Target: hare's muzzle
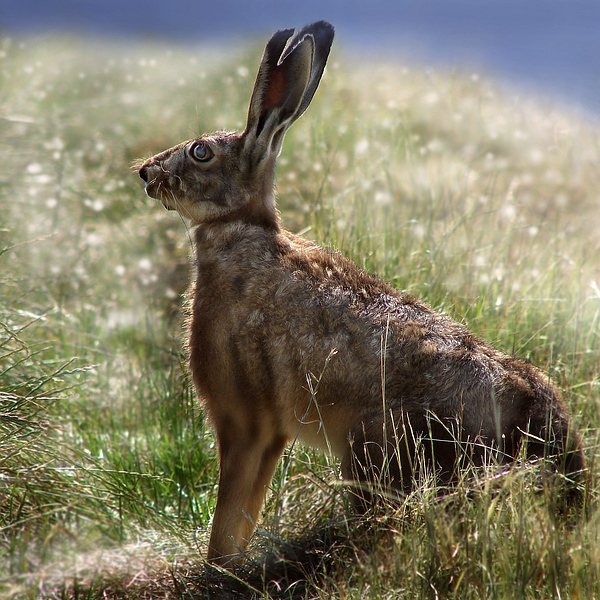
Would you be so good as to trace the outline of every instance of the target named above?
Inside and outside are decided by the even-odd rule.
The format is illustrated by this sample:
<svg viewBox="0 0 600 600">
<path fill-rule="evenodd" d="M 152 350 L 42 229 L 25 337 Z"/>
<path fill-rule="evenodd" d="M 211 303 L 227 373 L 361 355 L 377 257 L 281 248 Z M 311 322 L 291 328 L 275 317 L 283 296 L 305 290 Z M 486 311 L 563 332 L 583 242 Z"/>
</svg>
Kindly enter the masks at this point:
<svg viewBox="0 0 600 600">
<path fill-rule="evenodd" d="M 148 170 L 146 166 L 144 165 L 142 165 L 139 170 L 138 172 L 140 177 L 144 180 L 143 181 L 147 183 L 148 181 Z"/>
<path fill-rule="evenodd" d="M 145 192 L 150 198 L 162 199 L 159 190 L 161 186 L 163 172 L 160 171 L 156 172 L 156 168 L 148 162 L 141 166 L 138 170 L 139 175 L 145 183 Z"/>
</svg>

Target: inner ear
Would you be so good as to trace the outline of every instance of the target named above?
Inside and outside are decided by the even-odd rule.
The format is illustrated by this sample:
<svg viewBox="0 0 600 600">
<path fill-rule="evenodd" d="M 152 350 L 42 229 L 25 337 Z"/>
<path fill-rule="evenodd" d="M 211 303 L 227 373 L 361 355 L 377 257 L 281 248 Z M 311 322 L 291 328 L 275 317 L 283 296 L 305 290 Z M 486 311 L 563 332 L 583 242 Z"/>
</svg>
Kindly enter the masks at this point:
<svg viewBox="0 0 600 600">
<path fill-rule="evenodd" d="M 311 35 L 305 35 L 281 58 L 284 48 L 281 48 L 279 37 L 276 33 L 275 39 L 279 56 L 275 52 L 275 48 L 271 47 L 273 40 L 268 44 L 260 67 L 250 105 L 246 132 L 263 146 L 268 147 L 272 145 L 270 137 L 278 134 L 280 128 L 286 129 L 294 119 L 309 84 L 314 50 L 314 41 Z"/>
<path fill-rule="evenodd" d="M 309 81 L 312 61 L 312 44 L 306 42 L 282 63 L 277 65 L 270 71 L 262 99 L 261 111 L 256 132 L 257 137 L 261 136 L 264 128 L 267 123 L 271 126 L 271 131 L 267 131 L 266 135 L 276 135 L 281 128 L 284 132 L 291 124 L 300 105 Z"/>
<path fill-rule="evenodd" d="M 279 65 L 272 70 L 269 76 L 269 81 L 263 97 L 263 113 L 283 104 L 285 98 L 286 88 L 286 75 Z"/>
<path fill-rule="evenodd" d="M 285 78 L 283 73 L 279 72 L 274 72 L 271 76 L 263 97 L 262 107 L 256 126 L 255 132 L 256 138 L 260 138 L 269 117 L 283 102 L 285 91 Z"/>
</svg>

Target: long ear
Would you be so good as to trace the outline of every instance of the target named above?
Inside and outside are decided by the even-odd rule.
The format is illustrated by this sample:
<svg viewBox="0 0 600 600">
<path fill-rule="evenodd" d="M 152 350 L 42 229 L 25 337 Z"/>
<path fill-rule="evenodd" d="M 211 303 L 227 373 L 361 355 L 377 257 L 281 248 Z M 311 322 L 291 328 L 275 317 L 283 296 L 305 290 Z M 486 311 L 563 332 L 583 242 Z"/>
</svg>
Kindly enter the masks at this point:
<svg viewBox="0 0 600 600">
<path fill-rule="evenodd" d="M 282 30 L 275 33 L 267 44 L 258 73 L 250 103 L 247 126 L 244 133 L 246 150 L 251 153 L 255 162 L 279 154 L 285 133 L 291 124 L 305 111 L 313 97 L 320 80 L 328 57 L 334 34 L 334 28 L 328 23 L 322 21 L 304 27 L 295 35 L 292 29 Z"/>
<path fill-rule="evenodd" d="M 294 121 L 301 116 L 308 107 L 315 93 L 320 81 L 327 61 L 334 36 L 334 29 L 332 25 L 324 21 L 320 21 L 306 26 L 298 32 L 294 39 L 303 40 L 306 36 L 310 36 L 314 39 L 313 46 L 313 55 L 310 78 L 301 102 L 293 118 Z M 293 48 L 293 39 L 288 48 L 282 56 L 280 62 L 284 61 Z"/>
</svg>

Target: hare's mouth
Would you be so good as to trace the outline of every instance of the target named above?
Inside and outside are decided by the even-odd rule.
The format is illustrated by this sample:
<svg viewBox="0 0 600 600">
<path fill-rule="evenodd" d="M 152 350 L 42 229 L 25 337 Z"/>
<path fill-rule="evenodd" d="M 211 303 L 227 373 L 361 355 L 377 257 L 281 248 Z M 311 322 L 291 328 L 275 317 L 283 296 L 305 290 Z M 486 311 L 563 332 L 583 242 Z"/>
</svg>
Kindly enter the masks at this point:
<svg viewBox="0 0 600 600">
<path fill-rule="evenodd" d="M 168 210 L 176 210 L 176 200 L 173 195 L 165 188 L 163 182 L 156 181 L 152 181 L 145 185 L 145 191 L 148 196 L 155 199 L 160 200 L 164 207 Z"/>
<path fill-rule="evenodd" d="M 145 185 L 145 191 L 146 195 L 150 197 L 155 199 L 159 199 L 159 196 L 158 191 L 159 187 L 154 180 Z"/>
<path fill-rule="evenodd" d="M 175 203 L 176 205 L 176 200 L 173 194 L 168 187 L 167 183 L 164 178 L 156 177 L 145 184 L 145 192 L 149 197 L 160 200 L 164 207 L 169 210 L 176 210 Z"/>
<path fill-rule="evenodd" d="M 140 167 L 139 172 L 140 177 L 145 181 L 145 192 L 149 197 L 160 200 L 167 210 L 175 210 L 173 203 L 174 198 L 169 189 L 168 182 L 170 173 L 161 166 L 159 172 L 154 165 L 149 165 L 145 164 Z"/>
<path fill-rule="evenodd" d="M 161 199 L 162 194 L 161 193 L 161 188 L 163 187 L 160 182 L 156 180 L 152 180 L 145 185 L 145 193 L 150 197 L 156 199 Z"/>
</svg>

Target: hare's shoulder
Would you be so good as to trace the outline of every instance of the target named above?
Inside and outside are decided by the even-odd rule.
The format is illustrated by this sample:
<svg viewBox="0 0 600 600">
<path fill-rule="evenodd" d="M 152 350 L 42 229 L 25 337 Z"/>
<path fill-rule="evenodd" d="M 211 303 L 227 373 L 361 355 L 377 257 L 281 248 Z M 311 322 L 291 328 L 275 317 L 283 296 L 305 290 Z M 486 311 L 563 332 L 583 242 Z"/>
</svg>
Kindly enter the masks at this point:
<svg viewBox="0 0 600 600">
<path fill-rule="evenodd" d="M 336 250 L 320 246 L 313 242 L 283 230 L 278 237 L 277 246 L 280 261 L 285 270 L 294 273 L 296 277 L 321 290 L 336 289 L 363 298 L 365 302 L 370 303 L 387 298 L 392 304 L 413 305 L 426 312 L 433 312 L 430 308 L 405 292 L 394 287 L 380 278 L 364 270 L 349 259 Z"/>
<path fill-rule="evenodd" d="M 340 308 L 350 318 L 373 325 L 383 325 L 389 327 L 397 341 L 405 342 L 410 339 L 419 344 L 426 342 L 442 352 L 460 348 L 492 356 L 496 354 L 492 347 L 473 333 L 464 325 L 455 321 L 447 315 L 432 308 L 427 304 L 362 269 L 337 251 L 321 247 L 305 239 L 286 232 L 281 235 L 278 243 L 280 259 L 288 273 L 292 272 L 295 279 L 304 282 L 319 299 L 318 306 L 325 310 L 332 307 L 337 315 Z"/>
</svg>

